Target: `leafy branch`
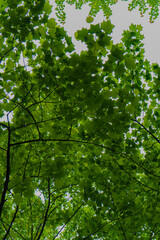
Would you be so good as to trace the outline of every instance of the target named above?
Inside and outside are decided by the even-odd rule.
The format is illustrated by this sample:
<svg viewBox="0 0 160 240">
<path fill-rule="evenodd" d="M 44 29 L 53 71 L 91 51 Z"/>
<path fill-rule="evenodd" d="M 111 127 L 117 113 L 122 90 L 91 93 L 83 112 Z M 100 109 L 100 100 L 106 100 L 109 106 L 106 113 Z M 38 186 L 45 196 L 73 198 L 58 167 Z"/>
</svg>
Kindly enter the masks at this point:
<svg viewBox="0 0 160 240">
<path fill-rule="evenodd" d="M 130 119 L 133 121 L 137 123 L 151 135 L 159 144 L 160 142 L 160 140 L 153 134 L 141 123 L 137 120 L 135 119 Z"/>
</svg>

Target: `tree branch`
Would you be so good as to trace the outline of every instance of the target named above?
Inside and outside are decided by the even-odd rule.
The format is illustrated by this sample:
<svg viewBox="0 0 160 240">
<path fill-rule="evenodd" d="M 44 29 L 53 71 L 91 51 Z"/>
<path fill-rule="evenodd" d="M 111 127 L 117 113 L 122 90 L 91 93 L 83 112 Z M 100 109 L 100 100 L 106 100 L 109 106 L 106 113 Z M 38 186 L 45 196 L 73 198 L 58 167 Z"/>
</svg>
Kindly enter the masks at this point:
<svg viewBox="0 0 160 240">
<path fill-rule="evenodd" d="M 40 232 L 38 238 L 37 236 L 37 240 L 40 240 L 40 236 L 41 237 L 44 230 L 44 228 L 46 224 L 48 216 L 48 212 L 50 207 L 50 195 L 51 197 L 50 188 L 50 179 L 48 179 L 48 204 L 44 218 L 43 224 Z"/>
<path fill-rule="evenodd" d="M 7 126 L 8 130 L 8 141 L 7 154 L 6 159 L 7 157 L 7 163 L 6 172 L 6 176 L 4 184 L 4 186 L 1 199 L 0 206 L 0 216 L 1 216 L 3 208 L 3 206 L 6 200 L 5 199 L 6 193 L 8 189 L 9 180 L 10 174 L 10 145 L 11 147 L 10 143 L 10 139 L 11 141 L 10 136 L 11 134 L 10 133 L 9 118 L 7 113 L 8 127 Z"/>
<path fill-rule="evenodd" d="M 27 107 L 27 109 L 28 109 L 33 106 L 40 103 L 44 102 L 44 100 L 48 98 L 61 84 L 62 83 L 58 84 L 48 95 L 47 93 L 47 96 L 43 98 L 44 99 L 38 102 L 36 102 Z M 56 101 L 55 103 L 57 103 Z M 58 101 L 58 103 L 59 103 L 59 102 Z"/>
<path fill-rule="evenodd" d="M 18 232 L 18 230 L 12 227 L 12 230 L 18 234 L 23 240 L 27 240 Z M 10 225 L 6 222 L 4 222 L 1 218 L 2 223 L 4 224 L 4 223 L 9 226 Z"/>
<path fill-rule="evenodd" d="M 92 145 L 103 148 L 109 150 L 113 152 L 114 152 L 116 151 L 112 149 L 103 145 L 91 142 L 79 140 L 67 139 L 31 139 L 33 140 L 28 140 L 20 142 L 9 144 L 12 146 L 14 146 L 28 143 L 41 142 L 71 142 L 76 143 L 87 144 Z"/>
<path fill-rule="evenodd" d="M 144 170 L 146 172 L 151 175 L 155 177 L 160 178 L 160 176 L 158 175 L 156 175 L 144 167 L 139 163 L 136 161 L 130 156 L 124 153 L 122 153 L 121 156 L 124 157 L 126 157 L 136 164 L 138 166 Z M 123 156 L 123 155 L 124 155 L 125 156 Z"/>
<path fill-rule="evenodd" d="M 112 192 L 111 191 L 109 184 L 108 186 L 108 190 L 111 196 L 111 197 L 113 204 L 114 207 L 116 211 L 119 212 L 115 203 Z M 127 239 L 122 223 L 120 219 L 120 226 L 124 236 L 124 239 L 127 240 Z M 118 214 L 119 214 L 120 213 L 118 213 Z"/>
<path fill-rule="evenodd" d="M 22 125 L 18 127 L 10 129 L 12 130 L 10 131 L 14 131 L 18 129 L 27 127 L 31 125 L 35 125 L 35 123 L 29 123 L 29 124 Z M 54 120 L 59 119 L 64 119 L 61 117 L 56 117 L 54 118 L 48 119 L 37 122 L 36 123 L 37 124 L 45 123 L 45 122 Z"/>
<path fill-rule="evenodd" d="M 0 123 L 0 127 L 1 126 L 8 129 L 8 126 L 2 123 Z"/>
<path fill-rule="evenodd" d="M 41 138 L 41 134 L 39 128 L 35 119 L 33 115 L 28 108 L 26 108 L 22 105 L 18 103 L 16 104 L 18 105 L 26 111 L 27 111 L 29 115 L 30 115 L 34 122 L 37 128 L 38 133 L 39 137 L 39 140 Z"/>
<path fill-rule="evenodd" d="M 135 119 L 136 120 L 132 119 L 131 120 L 137 123 L 151 135 L 159 144 L 160 142 L 160 140 L 151 133 L 145 126 Z"/>
<path fill-rule="evenodd" d="M 124 216 L 120 218 L 120 217 L 117 218 L 106 222 L 106 223 L 101 224 L 98 229 L 97 229 L 92 232 L 87 236 L 82 239 L 85 240 L 89 238 L 98 232 L 104 227 L 109 224 L 115 221 L 121 220 L 123 217 L 124 219 L 132 216 L 137 215 L 137 213 L 129 216 Z"/>
<path fill-rule="evenodd" d="M 144 187 L 145 187 L 151 190 L 159 193 L 159 190 L 158 189 L 154 189 L 154 188 L 148 186 L 140 181 L 135 178 L 137 177 L 132 176 L 129 172 L 124 169 L 122 165 L 121 165 L 114 159 L 116 163 L 119 167 L 120 170 L 122 170 L 133 179 Z"/>
<path fill-rule="evenodd" d="M 21 42 L 19 43 L 14 47 L 13 47 L 7 51 L 6 50 L 6 54 L 5 52 L 2 57 L 0 59 L 0 64 L 1 62 L 6 55 L 15 48 L 19 46 L 20 44 L 21 46 Z"/>
<path fill-rule="evenodd" d="M 77 213 L 84 203 L 83 201 L 82 203 L 75 211 L 71 216 L 61 228 L 54 238 L 53 239 L 53 240 L 57 238 L 57 236 L 61 233 L 63 229 L 67 224 L 75 215 Z"/>
<path fill-rule="evenodd" d="M 18 207 L 17 205 L 16 210 L 13 217 L 11 222 L 5 235 L 3 238 L 3 240 L 5 240 L 9 233 L 15 219 L 18 211 L 19 205 Z"/>
</svg>

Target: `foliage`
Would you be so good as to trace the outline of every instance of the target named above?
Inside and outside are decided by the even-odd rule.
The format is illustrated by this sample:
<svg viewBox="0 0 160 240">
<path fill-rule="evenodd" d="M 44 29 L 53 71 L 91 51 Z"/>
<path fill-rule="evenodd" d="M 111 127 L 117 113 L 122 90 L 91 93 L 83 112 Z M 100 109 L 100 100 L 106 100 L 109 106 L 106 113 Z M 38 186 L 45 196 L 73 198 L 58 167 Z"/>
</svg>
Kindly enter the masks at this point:
<svg viewBox="0 0 160 240">
<path fill-rule="evenodd" d="M 96 25 L 91 24 L 89 29 L 84 28 L 75 33 L 76 40 L 86 43 L 87 50 L 77 54 L 71 40 L 62 27 L 58 26 L 54 19 L 49 17 L 51 9 L 48 1 L 34 1 L 8 0 L 5 4 L 0 17 L 1 35 L 0 40 L 1 48 L 0 101 L 0 117 L 6 116 L 5 120 L 0 122 L 0 190 L 1 194 L 0 203 L 0 239 L 36 239 L 114 239 L 160 239 L 160 212 L 159 195 L 160 173 L 159 153 L 160 149 L 159 122 L 160 111 L 158 105 L 160 94 L 159 90 L 160 68 L 157 64 L 151 65 L 144 57 L 142 29 L 140 25 L 136 26 L 132 24 L 129 30 L 124 31 L 121 43 L 114 45 L 110 35 L 114 27 L 109 20 Z"/>
<path fill-rule="evenodd" d="M 91 8 L 89 14 L 89 16 L 93 16 L 95 17 L 97 13 L 101 10 L 102 10 L 104 15 L 107 19 L 112 15 L 112 11 L 111 7 L 119 1 L 117 0 L 71 0 L 55 0 L 55 1 L 57 5 L 56 11 L 57 10 L 56 14 L 57 16 L 63 23 L 65 20 L 66 15 L 64 10 L 65 6 L 65 4 L 75 5 L 76 10 L 77 9 L 81 9 L 81 8 L 84 4 L 88 3 Z M 136 0 L 132 0 L 128 5 L 128 10 L 131 11 L 134 9 L 136 9 L 138 6 L 138 9 L 142 17 L 143 17 L 145 13 L 149 11 L 150 18 L 150 22 L 153 23 L 156 18 L 157 20 L 157 18 L 159 14 L 159 6 L 160 4 L 158 0 L 140 0 L 142 1 Z M 126 2 L 129 0 L 121 0 Z M 52 3 L 53 0 L 51 0 Z"/>
</svg>

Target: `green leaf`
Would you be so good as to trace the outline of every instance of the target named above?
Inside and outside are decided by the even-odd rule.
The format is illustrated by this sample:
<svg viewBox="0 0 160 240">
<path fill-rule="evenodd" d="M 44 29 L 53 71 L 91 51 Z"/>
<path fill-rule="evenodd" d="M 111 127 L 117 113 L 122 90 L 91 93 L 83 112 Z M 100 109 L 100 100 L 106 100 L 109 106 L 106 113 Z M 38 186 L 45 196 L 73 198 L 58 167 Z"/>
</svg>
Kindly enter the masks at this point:
<svg viewBox="0 0 160 240">
<path fill-rule="evenodd" d="M 50 18 L 47 23 L 47 27 L 50 29 L 54 29 L 55 28 L 57 24 L 54 18 Z"/>
<path fill-rule="evenodd" d="M 125 60 L 125 64 L 128 69 L 134 69 L 136 66 L 135 59 L 132 57 L 126 57 Z"/>
<path fill-rule="evenodd" d="M 106 32 L 104 33 L 108 34 L 112 33 L 112 31 L 114 27 L 114 25 L 110 23 L 112 22 L 109 20 L 107 21 L 103 21 L 101 24 L 101 28 Z"/>
<path fill-rule="evenodd" d="M 78 30 L 75 34 L 75 36 L 76 40 L 80 40 L 83 41 L 87 40 L 88 34 L 88 30 L 86 28 L 82 28 L 82 30 Z"/>
<path fill-rule="evenodd" d="M 33 185 L 27 185 L 27 187 L 24 192 L 24 197 L 26 197 L 28 199 L 32 198 L 34 195 L 34 189 Z"/>
<path fill-rule="evenodd" d="M 50 14 L 52 10 L 52 5 L 50 5 L 49 1 L 46 1 L 44 5 L 43 11 L 44 9 L 45 13 Z"/>
<path fill-rule="evenodd" d="M 14 62 L 10 59 L 9 59 L 6 64 L 6 70 L 8 71 L 13 70 L 14 66 L 15 66 Z"/>
<path fill-rule="evenodd" d="M 120 49 L 120 48 L 119 44 L 115 44 L 117 45 L 113 45 L 111 50 L 111 54 L 116 58 L 119 60 L 123 60 L 124 56 L 123 57 L 124 51 L 125 50 Z"/>
<path fill-rule="evenodd" d="M 96 24 L 96 25 L 91 24 L 90 27 L 90 33 L 98 33 L 96 34 L 101 33 L 101 31 L 100 24 Z"/>
<path fill-rule="evenodd" d="M 94 19 L 92 16 L 87 16 L 86 21 L 88 23 L 92 23 Z"/>
</svg>

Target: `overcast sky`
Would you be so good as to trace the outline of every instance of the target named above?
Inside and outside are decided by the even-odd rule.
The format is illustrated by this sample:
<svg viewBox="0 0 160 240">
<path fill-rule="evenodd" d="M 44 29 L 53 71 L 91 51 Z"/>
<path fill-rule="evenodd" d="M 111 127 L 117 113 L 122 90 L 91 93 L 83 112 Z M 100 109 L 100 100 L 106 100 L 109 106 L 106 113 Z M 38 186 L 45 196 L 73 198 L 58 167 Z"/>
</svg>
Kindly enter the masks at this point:
<svg viewBox="0 0 160 240">
<path fill-rule="evenodd" d="M 142 18 L 138 10 L 134 10 L 130 12 L 128 10 L 128 1 L 126 2 L 119 2 L 112 6 L 113 15 L 111 17 L 111 22 L 116 26 L 113 30 L 113 35 L 112 33 L 114 43 L 120 42 L 122 31 L 128 29 L 131 23 L 136 24 L 141 24 L 143 27 L 143 33 L 145 37 L 144 42 L 143 40 L 146 53 L 145 55 L 147 59 L 154 63 L 156 62 L 160 64 L 160 35 L 159 31 L 160 27 L 160 17 L 153 23 L 149 23 L 149 15 L 146 13 Z M 74 38 L 74 32 L 84 27 L 89 27 L 89 24 L 86 23 L 86 18 L 88 15 L 90 9 L 88 5 L 84 5 L 81 10 L 76 10 L 74 6 L 66 5 L 65 11 L 67 16 L 64 27 L 66 31 L 67 29 L 68 35 L 72 36 L 78 52 L 81 51 L 83 44 L 79 42 L 77 44 Z M 102 12 L 99 12 L 96 18 L 93 23 L 94 24 L 102 22 L 105 19 Z M 55 16 L 54 11 L 53 12 L 53 16 Z"/>
</svg>

